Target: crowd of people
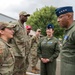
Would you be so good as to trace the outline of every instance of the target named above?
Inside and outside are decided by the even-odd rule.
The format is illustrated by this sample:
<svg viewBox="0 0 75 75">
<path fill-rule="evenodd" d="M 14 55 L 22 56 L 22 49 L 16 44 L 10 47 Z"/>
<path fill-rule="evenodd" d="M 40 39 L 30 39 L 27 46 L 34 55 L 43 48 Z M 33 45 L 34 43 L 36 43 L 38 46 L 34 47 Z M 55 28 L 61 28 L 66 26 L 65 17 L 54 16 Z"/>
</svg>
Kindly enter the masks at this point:
<svg viewBox="0 0 75 75">
<path fill-rule="evenodd" d="M 60 51 L 61 53 L 61 59 L 60 57 L 61 62 L 60 75 L 74 75 L 75 73 L 75 23 L 73 19 L 73 10 L 72 6 L 64 6 L 66 7 L 61 7 L 56 9 L 55 11 L 57 18 L 58 24 L 59 22 L 60 27 L 65 28 L 65 32 L 63 41 L 61 51 L 60 49 L 59 40 L 53 35 L 55 30 L 54 29 L 54 25 L 50 23 L 46 26 L 46 36 L 40 37 L 41 35 L 42 30 L 41 29 L 37 29 L 35 32 L 35 36 L 30 36 L 29 34 L 32 29 L 33 28 L 29 25 L 26 25 L 25 23 L 30 15 L 31 14 L 28 14 L 24 11 L 20 12 L 19 15 L 19 20 L 15 22 L 0 22 L 0 75 L 27 75 L 26 73 L 30 63 L 31 65 L 31 72 L 37 74 L 39 70 L 40 71 L 40 75 L 56 75 L 56 60 L 59 55 Z M 38 60 L 40 60 L 40 69 L 36 67 Z"/>
</svg>

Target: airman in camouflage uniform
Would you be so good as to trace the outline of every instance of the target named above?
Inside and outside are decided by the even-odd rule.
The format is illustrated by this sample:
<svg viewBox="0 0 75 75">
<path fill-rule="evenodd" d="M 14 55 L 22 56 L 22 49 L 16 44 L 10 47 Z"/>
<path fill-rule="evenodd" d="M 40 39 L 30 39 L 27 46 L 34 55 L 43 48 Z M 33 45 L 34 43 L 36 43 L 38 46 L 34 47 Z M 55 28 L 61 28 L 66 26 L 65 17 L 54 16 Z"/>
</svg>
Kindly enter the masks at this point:
<svg viewBox="0 0 75 75">
<path fill-rule="evenodd" d="M 31 49 L 31 36 L 29 34 L 32 28 L 30 25 L 26 25 L 25 27 L 27 31 L 28 38 L 30 46 Z M 26 65 L 27 66 L 26 69 L 28 69 L 29 64 L 29 60 L 30 60 L 29 56 L 27 56 Z"/>
<path fill-rule="evenodd" d="M 57 8 L 56 10 L 57 20 L 59 24 L 62 28 L 66 28 L 63 42 L 61 53 L 61 73 L 60 71 L 61 74 L 59 75 L 75 75 L 75 22 L 73 22 L 73 10 L 72 6 L 64 6 L 66 7 Z"/>
<path fill-rule="evenodd" d="M 12 47 L 8 44 L 9 39 L 13 38 L 14 30 L 13 29 L 14 25 L 8 24 L 10 23 L 0 22 L 0 75 L 13 75 L 13 72 L 15 60 L 13 51 Z"/>
<path fill-rule="evenodd" d="M 24 22 L 28 21 L 27 20 L 27 17 L 30 16 L 30 15 L 23 11 L 21 12 L 20 12 L 19 16 L 19 20 L 16 22 L 15 23 L 16 25 L 14 29 L 15 33 L 14 32 L 14 37 L 12 41 L 12 46 L 14 47 L 15 57 L 15 64 L 14 75 L 26 75 L 26 64 L 27 66 L 26 62 L 28 58 L 27 58 L 29 53 L 29 49 L 30 51 L 29 47 L 30 49 L 29 44 L 27 36 L 27 33 L 25 29 Z"/>
<path fill-rule="evenodd" d="M 31 63 L 32 71 L 30 72 L 35 73 L 37 73 L 38 69 L 39 70 L 36 66 L 37 62 L 38 62 L 37 49 L 40 37 L 40 33 L 41 31 L 42 30 L 38 29 L 37 28 L 35 36 L 32 37 L 31 42 L 31 53 L 30 51 Z"/>
</svg>

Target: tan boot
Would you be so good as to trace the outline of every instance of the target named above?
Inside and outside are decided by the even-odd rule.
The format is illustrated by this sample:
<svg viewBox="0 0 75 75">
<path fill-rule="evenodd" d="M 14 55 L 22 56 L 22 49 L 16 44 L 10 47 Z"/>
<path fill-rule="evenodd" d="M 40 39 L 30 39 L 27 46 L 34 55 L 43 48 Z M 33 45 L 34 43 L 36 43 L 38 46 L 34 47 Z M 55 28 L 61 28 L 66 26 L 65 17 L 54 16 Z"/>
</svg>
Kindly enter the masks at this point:
<svg viewBox="0 0 75 75">
<path fill-rule="evenodd" d="M 32 71 L 31 72 L 35 74 L 39 73 L 35 70 L 35 67 L 32 67 Z"/>
<path fill-rule="evenodd" d="M 39 71 L 40 70 L 36 67 L 35 66 L 35 70 Z"/>
</svg>

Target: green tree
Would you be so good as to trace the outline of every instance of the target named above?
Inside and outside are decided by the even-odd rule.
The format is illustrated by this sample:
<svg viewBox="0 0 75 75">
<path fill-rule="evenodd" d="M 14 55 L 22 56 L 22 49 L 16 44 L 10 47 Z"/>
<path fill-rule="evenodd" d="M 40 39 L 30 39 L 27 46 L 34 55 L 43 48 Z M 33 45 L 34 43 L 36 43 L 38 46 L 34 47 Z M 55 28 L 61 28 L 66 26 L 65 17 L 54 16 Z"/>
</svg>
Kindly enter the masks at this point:
<svg viewBox="0 0 75 75">
<path fill-rule="evenodd" d="M 36 10 L 29 18 L 27 22 L 27 24 L 30 24 L 32 26 L 33 30 L 37 30 L 35 29 L 40 28 L 42 29 L 42 34 L 45 35 L 46 35 L 45 30 L 46 30 L 46 26 L 50 23 L 54 25 L 55 29 L 54 35 L 57 37 L 62 37 L 63 33 L 63 29 L 59 27 L 58 23 L 57 22 L 57 17 L 55 13 L 55 10 L 56 8 L 52 6 L 51 7 L 47 6 L 44 7 L 40 9 L 36 9 Z"/>
</svg>

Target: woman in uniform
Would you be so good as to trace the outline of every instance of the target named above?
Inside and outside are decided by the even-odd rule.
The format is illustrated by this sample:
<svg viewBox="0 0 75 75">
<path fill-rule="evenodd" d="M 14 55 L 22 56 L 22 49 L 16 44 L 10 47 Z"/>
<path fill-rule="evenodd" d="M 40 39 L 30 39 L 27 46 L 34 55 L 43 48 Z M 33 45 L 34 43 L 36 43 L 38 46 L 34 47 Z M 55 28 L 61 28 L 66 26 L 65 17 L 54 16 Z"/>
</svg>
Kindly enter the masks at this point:
<svg viewBox="0 0 75 75">
<path fill-rule="evenodd" d="M 0 75 L 13 75 L 14 64 L 15 60 L 14 55 L 12 48 L 8 43 L 8 41 L 12 38 L 13 38 L 14 31 L 13 30 L 14 25 L 8 23 L 0 22 Z"/>
<path fill-rule="evenodd" d="M 52 24 L 48 24 L 46 28 L 46 32 L 47 36 L 41 39 L 39 44 L 38 47 L 38 55 L 41 61 L 41 75 L 55 75 L 56 71 L 56 59 L 58 56 L 60 51 L 59 44 L 57 38 L 56 39 L 53 35 L 54 31 L 54 26 Z"/>
</svg>

